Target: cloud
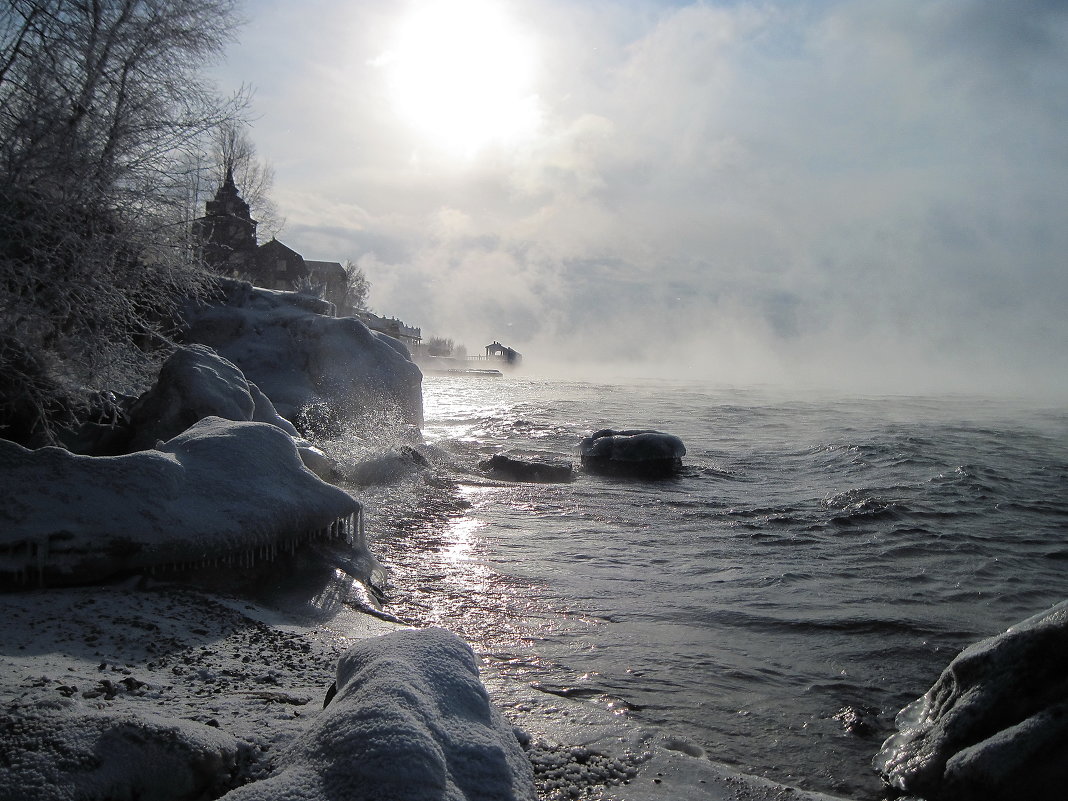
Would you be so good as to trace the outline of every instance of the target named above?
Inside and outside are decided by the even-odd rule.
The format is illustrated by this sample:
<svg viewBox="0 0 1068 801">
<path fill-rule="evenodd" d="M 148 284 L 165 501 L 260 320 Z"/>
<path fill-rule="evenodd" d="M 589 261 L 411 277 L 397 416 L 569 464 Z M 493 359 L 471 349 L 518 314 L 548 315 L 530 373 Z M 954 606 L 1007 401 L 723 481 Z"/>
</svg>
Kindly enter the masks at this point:
<svg viewBox="0 0 1068 801">
<path fill-rule="evenodd" d="M 371 303 L 379 310 L 477 347 L 494 338 L 547 354 L 575 349 L 605 359 L 639 357 L 665 362 L 668 354 L 702 369 L 792 378 L 872 373 L 901 382 L 1040 382 L 1068 374 L 1064 210 L 1068 180 L 1068 9 L 1058 2 L 987 3 L 980 0 L 865 0 L 842 2 L 686 4 L 516 0 L 505 7 L 540 47 L 541 129 L 530 141 L 487 147 L 468 159 L 448 157 L 397 119 L 373 61 L 387 48 L 391 19 L 375 3 L 347 9 L 321 1 L 317 25 L 293 45 L 312 58 L 269 86 L 270 109 L 254 132 L 260 150 L 275 160 L 287 228 L 279 238 L 319 258 L 359 259 L 372 282 Z"/>
</svg>

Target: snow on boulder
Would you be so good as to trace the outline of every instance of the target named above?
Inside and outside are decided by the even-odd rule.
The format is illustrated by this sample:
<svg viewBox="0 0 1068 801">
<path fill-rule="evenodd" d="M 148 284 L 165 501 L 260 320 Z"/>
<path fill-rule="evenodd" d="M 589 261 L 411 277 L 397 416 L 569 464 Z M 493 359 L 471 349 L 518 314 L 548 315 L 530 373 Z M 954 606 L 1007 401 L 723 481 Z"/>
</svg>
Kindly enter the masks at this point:
<svg viewBox="0 0 1068 801">
<path fill-rule="evenodd" d="M 885 741 L 873 763 L 890 786 L 927 799 L 962 801 L 1025 799 L 1032 801 L 1063 800 L 1068 786 L 1068 600 L 995 636 L 968 647 L 951 662 L 929 691 L 897 714 L 897 732 Z"/>
<path fill-rule="evenodd" d="M 621 430 L 603 429 L 580 441 L 579 450 L 583 467 L 592 472 L 653 478 L 670 475 L 682 468 L 681 458 L 687 452 L 683 443 L 677 436 L 651 430 Z"/>
<path fill-rule="evenodd" d="M 153 386 L 136 400 L 130 411 L 130 423 L 134 433 L 128 450 L 142 450 L 154 447 L 157 441 L 166 441 L 179 434 L 201 419 L 211 416 L 237 421 L 250 421 L 255 414 L 256 404 L 247 381 L 239 369 L 207 347 L 199 344 L 180 348 L 165 361 Z"/>
<path fill-rule="evenodd" d="M 234 364 L 270 398 L 280 413 L 306 431 L 337 426 L 341 419 L 352 418 L 362 425 L 405 430 L 422 425 L 421 373 L 403 344 L 393 338 L 371 331 L 358 319 L 329 317 L 307 310 L 307 299 L 295 293 L 255 288 L 242 282 L 222 282 L 227 295 L 223 302 L 203 305 L 187 312 L 186 340 L 208 345 Z"/>
<path fill-rule="evenodd" d="M 404 630 L 360 641 L 340 658 L 337 673 L 337 692 L 329 704 L 281 758 L 277 774 L 224 795 L 225 801 L 380 801 L 468 801 L 483 800 L 534 801 L 535 792 L 532 768 L 513 731 L 494 708 L 478 676 L 477 661 L 469 646 L 447 630 L 434 629 Z"/>
<path fill-rule="evenodd" d="M 248 564 L 258 556 L 271 557 L 310 538 L 352 539 L 359 525 L 360 504 L 344 491 L 319 479 L 303 465 L 291 437 L 272 425 L 208 417 L 156 449 L 112 457 L 79 456 L 52 446 L 33 451 L 0 439 L 0 485 L 5 489 L 0 504 L 0 587 L 32 580 L 45 584 L 89 582 L 122 572 L 160 567 L 183 567 L 219 562 Z"/>
<path fill-rule="evenodd" d="M 242 749 L 236 739 L 216 728 L 191 721 L 163 718 L 151 714 L 90 709 L 74 701 L 63 701 L 53 705 L 10 709 L 0 712 L 0 800 L 31 799 L 35 801 L 113 801 L 117 799 L 138 799 L 142 801 L 187 801 L 214 797 L 230 785 L 238 768 Z"/>
</svg>

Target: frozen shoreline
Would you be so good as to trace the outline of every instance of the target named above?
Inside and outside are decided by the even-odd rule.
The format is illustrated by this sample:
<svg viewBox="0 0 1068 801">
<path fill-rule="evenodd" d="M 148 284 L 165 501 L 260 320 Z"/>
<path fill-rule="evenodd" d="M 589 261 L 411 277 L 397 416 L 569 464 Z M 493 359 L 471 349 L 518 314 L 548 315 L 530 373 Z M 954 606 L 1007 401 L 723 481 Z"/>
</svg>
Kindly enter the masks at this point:
<svg viewBox="0 0 1068 801">
<path fill-rule="evenodd" d="M 236 783 L 264 778 L 276 766 L 273 755 L 306 728 L 308 721 L 321 710 L 341 652 L 356 641 L 398 629 L 398 625 L 347 607 L 343 598 L 355 588 L 337 578 L 314 597 L 291 585 L 268 603 L 220 595 L 195 586 L 133 579 L 103 586 L 18 592 L 5 595 L 6 617 L 0 655 L 4 680 L 0 689 L 4 725 L 0 733 L 4 753 L 13 754 L 15 721 L 45 712 L 135 714 L 208 726 L 234 738 L 242 748 L 241 769 L 220 791 Z M 825 795 L 802 791 L 734 773 L 699 756 L 692 745 L 664 734 L 631 726 L 592 705 L 548 695 L 516 683 L 484 678 L 492 699 L 508 721 L 529 735 L 531 758 L 540 769 L 541 799 L 572 797 L 547 787 L 555 783 L 613 801 L 673 798 L 748 801 L 759 799 L 830 799 Z M 571 756 L 584 750 L 612 763 L 632 765 L 637 773 L 624 785 L 606 786 L 597 774 L 582 776 Z M 41 786 L 0 789 L 0 798 L 46 797 L 47 776 L 40 776 Z"/>
</svg>

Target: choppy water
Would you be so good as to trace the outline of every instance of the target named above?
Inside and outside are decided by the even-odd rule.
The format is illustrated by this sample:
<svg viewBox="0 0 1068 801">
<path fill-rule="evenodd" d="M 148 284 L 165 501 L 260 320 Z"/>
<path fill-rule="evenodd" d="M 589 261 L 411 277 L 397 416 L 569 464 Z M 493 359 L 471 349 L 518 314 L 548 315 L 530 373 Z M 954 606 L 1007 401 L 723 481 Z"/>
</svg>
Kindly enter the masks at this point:
<svg viewBox="0 0 1068 801">
<path fill-rule="evenodd" d="M 424 382 L 427 442 L 434 446 L 435 470 L 414 482 L 366 491 L 374 550 L 391 571 L 388 608 L 408 618 L 447 626 L 467 637 L 492 669 L 556 692 L 601 704 L 639 722 L 663 726 L 703 746 L 711 758 L 772 779 L 867 800 L 883 795 L 869 764 L 899 709 L 926 690 L 958 650 L 1068 596 L 1068 413 L 1014 403 L 960 398 L 789 398 L 755 390 L 731 390 L 664 382 L 605 385 L 506 376 L 500 379 L 428 376 Z M 677 434 L 688 446 L 683 475 L 652 484 L 584 475 L 564 485 L 497 484 L 478 477 L 477 462 L 498 451 L 577 463 L 574 448 L 581 437 L 602 427 L 649 427 Z"/>
</svg>

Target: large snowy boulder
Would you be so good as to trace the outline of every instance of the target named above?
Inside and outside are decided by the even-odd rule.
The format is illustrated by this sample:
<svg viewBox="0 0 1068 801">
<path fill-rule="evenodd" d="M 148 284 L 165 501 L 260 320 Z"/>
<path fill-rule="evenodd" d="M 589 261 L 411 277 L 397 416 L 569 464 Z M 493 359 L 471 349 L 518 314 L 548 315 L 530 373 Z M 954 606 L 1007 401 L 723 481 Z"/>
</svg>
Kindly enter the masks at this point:
<svg viewBox="0 0 1068 801">
<path fill-rule="evenodd" d="M 208 417 L 156 449 L 111 457 L 83 457 L 53 446 L 33 451 L 0 439 L 0 571 L 0 586 L 32 580 L 47 584 L 88 582 L 130 570 L 239 561 L 248 562 L 258 555 L 271 556 L 306 539 L 324 537 L 350 538 L 362 507 L 344 491 L 319 479 L 303 465 L 291 437 L 273 425 Z"/>
<path fill-rule="evenodd" d="M 235 421 L 250 421 L 256 417 L 258 398 L 266 405 L 271 403 L 258 391 L 255 398 L 248 381 L 238 368 L 205 345 L 182 346 L 164 362 L 154 385 L 134 402 L 129 414 L 133 435 L 128 450 L 142 450 L 151 448 L 159 441 L 166 441 L 181 433 L 203 418 L 213 416 Z M 260 411 L 260 416 L 272 412 L 279 421 L 283 420 L 271 406 Z"/>
<path fill-rule="evenodd" d="M 338 475 L 339 468 L 336 462 L 311 443 L 301 438 L 295 427 L 278 413 L 271 400 L 234 365 L 203 344 L 179 347 L 164 363 L 154 385 L 133 403 L 129 414 L 131 431 L 128 443 L 120 452 L 150 449 L 159 441 L 166 441 L 181 433 L 200 420 L 212 416 L 235 421 L 249 421 L 269 423 L 291 435 L 294 439 L 303 463 L 324 480 L 331 480 Z"/>
<path fill-rule="evenodd" d="M 896 723 L 899 732 L 886 740 L 873 764 L 890 786 L 924 798 L 963 801 L 1026 799 L 1030 801 L 1053 801 L 1065 798 L 1068 789 L 1068 600 L 1003 632 L 967 648 L 951 662 L 929 691 L 899 713 Z"/>
<path fill-rule="evenodd" d="M 259 289 L 240 282 L 225 282 L 226 299 L 187 311 L 187 341 L 209 345 L 235 365 L 271 399 L 280 413 L 306 431 L 319 426 L 335 426 L 342 418 L 353 418 L 360 424 L 403 431 L 422 424 L 421 373 L 404 345 L 393 338 L 371 331 L 358 319 L 329 317 L 307 310 L 307 299 L 296 293 Z"/>
<path fill-rule="evenodd" d="M 478 675 L 477 661 L 469 646 L 448 631 L 433 629 L 399 631 L 359 642 L 342 656 L 337 669 L 336 696 L 281 759 L 279 771 L 268 779 L 239 788 L 224 796 L 225 801 L 380 801 L 468 801 L 496 799 L 531 801 L 536 797 L 532 769 L 513 732 L 492 705 Z"/>
<path fill-rule="evenodd" d="M 603 429 L 581 440 L 578 448 L 583 466 L 589 471 L 609 474 L 653 478 L 670 475 L 682 468 L 681 458 L 687 452 L 683 443 L 677 436 L 651 430 L 621 430 Z"/>
<path fill-rule="evenodd" d="M 242 746 L 231 736 L 216 728 L 190 721 L 159 717 L 151 714 L 91 709 L 75 701 L 62 701 L 50 706 L 10 709 L 0 713 L 0 801 L 31 799 L 35 801 L 113 801 L 117 799 L 138 799 L 142 801 L 187 801 L 213 797 L 226 788 L 238 767 Z"/>
</svg>

